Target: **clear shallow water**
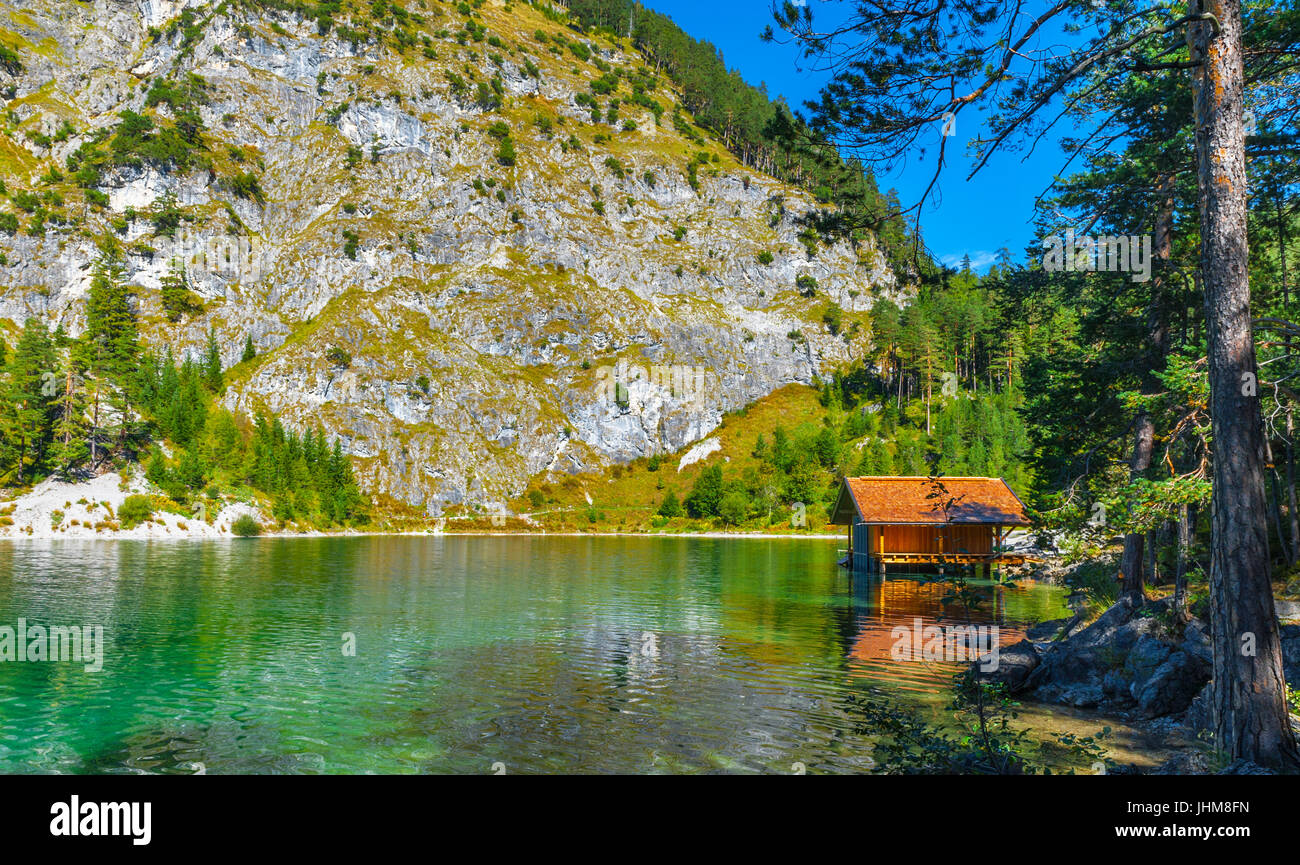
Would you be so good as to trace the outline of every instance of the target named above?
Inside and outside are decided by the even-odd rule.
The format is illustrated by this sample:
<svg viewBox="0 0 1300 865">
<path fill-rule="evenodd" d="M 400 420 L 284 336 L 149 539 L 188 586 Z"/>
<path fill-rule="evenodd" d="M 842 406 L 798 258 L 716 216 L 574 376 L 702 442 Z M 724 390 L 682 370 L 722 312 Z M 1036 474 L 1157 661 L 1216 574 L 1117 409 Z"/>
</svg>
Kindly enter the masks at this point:
<svg viewBox="0 0 1300 865">
<path fill-rule="evenodd" d="M 0 544 L 0 624 L 103 625 L 104 670 L 86 673 L 80 663 L 0 662 L 0 772 L 193 772 L 201 762 L 209 773 L 476 772 L 585 772 L 789 771 L 797 761 L 811 772 L 863 770 L 870 739 L 856 732 L 851 696 L 877 687 L 935 711 L 957 665 L 891 660 L 892 627 L 940 617 L 945 586 L 900 577 L 852 578 L 835 565 L 835 541 L 608 537 L 359 538 L 181 542 L 106 541 Z M 1025 582 L 1014 589 L 983 584 L 988 602 L 980 619 L 1001 624 L 1003 646 L 1018 640 L 1020 625 L 1066 614 L 1061 590 Z M 356 656 L 344 655 L 345 633 L 355 634 Z"/>
</svg>

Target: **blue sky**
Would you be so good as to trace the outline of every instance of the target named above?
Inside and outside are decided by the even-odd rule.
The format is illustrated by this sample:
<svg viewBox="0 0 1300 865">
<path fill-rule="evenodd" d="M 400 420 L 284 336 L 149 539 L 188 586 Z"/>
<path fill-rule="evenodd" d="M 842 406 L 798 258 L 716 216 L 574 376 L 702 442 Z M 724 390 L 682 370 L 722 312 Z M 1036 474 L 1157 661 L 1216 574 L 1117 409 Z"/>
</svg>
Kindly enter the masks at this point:
<svg viewBox="0 0 1300 865">
<path fill-rule="evenodd" d="M 971 182 L 965 181 L 971 165 L 965 151 L 965 141 L 974 135 L 976 115 L 968 113 L 959 118 L 955 132 L 959 146 L 948 145 L 946 170 L 940 180 L 938 205 L 930 204 L 922 215 L 922 231 L 932 253 L 942 261 L 955 266 L 968 253 L 976 270 L 984 272 L 1000 248 L 1008 247 L 1018 262 L 1027 244 L 1035 241 L 1030 223 L 1033 203 L 1060 167 L 1064 157 L 1054 141 L 1043 140 L 1036 153 L 1023 162 L 1021 153 L 1003 153 L 994 157 Z M 646 6 L 669 16 L 694 37 L 717 45 L 729 67 L 737 70 L 752 84 L 765 83 L 770 96 L 783 95 L 791 105 L 801 109 L 804 101 L 815 97 L 825 76 L 797 68 L 797 54 L 793 47 L 762 43 L 758 35 L 771 20 L 769 0 L 641 0 Z M 933 172 L 933 163 L 913 161 L 889 175 L 877 175 L 880 189 L 897 188 L 906 207 L 914 203 L 923 192 Z M 815 12 L 846 4 L 813 1 Z"/>
</svg>

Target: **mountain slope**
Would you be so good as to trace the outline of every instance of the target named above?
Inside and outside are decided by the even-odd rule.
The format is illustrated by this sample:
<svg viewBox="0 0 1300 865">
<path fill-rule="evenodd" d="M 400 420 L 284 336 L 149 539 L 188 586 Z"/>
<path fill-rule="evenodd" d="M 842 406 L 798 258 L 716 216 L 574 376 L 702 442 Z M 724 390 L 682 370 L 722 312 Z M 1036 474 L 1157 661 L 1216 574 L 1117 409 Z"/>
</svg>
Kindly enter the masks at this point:
<svg viewBox="0 0 1300 865">
<path fill-rule="evenodd" d="M 341 439 L 366 490 L 439 513 L 450 504 L 498 508 L 541 472 L 569 473 L 682 447 L 709 434 L 724 414 L 789 383 L 806 383 L 862 352 L 870 335 L 865 313 L 873 298 L 902 291 L 872 244 L 824 246 L 808 238 L 798 218 L 818 207 L 808 195 L 745 168 L 688 122 L 670 89 L 625 44 L 575 35 L 548 13 L 524 4 L 391 4 L 196 3 L 106 0 L 93 4 L 38 1 L 0 5 L 0 40 L 23 64 L 0 79 L 13 88 L 0 141 L 0 171 L 19 230 L 0 236 L 0 316 L 17 325 L 33 314 L 76 334 L 84 323 L 83 301 L 102 234 L 116 237 L 125 249 L 127 276 L 139 287 L 147 339 L 197 356 L 211 327 L 232 367 L 250 334 L 259 356 L 233 369 L 223 402 L 248 413 L 265 406 L 293 427 L 319 427 Z M 187 286 L 202 305 L 173 322 L 164 314 L 160 292 L 177 256 L 186 261 Z M 131 139 L 123 111 L 147 118 L 153 126 Z M 97 166 L 89 181 L 72 166 Z"/>
</svg>

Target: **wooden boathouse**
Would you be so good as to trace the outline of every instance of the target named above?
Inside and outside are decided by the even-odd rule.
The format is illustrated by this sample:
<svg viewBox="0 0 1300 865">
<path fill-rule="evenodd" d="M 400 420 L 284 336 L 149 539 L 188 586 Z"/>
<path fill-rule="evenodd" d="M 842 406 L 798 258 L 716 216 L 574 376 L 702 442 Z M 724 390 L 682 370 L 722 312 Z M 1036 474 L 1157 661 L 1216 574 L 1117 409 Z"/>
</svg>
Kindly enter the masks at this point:
<svg viewBox="0 0 1300 865">
<path fill-rule="evenodd" d="M 855 570 L 884 573 L 890 565 L 905 567 L 960 565 L 983 570 L 987 577 L 995 565 L 1024 563 L 1024 556 L 1007 553 L 1001 548 L 1009 530 L 1030 525 L 1022 503 L 1001 478 L 975 477 L 943 477 L 942 483 L 947 492 L 938 496 L 929 478 L 921 477 L 870 476 L 845 478 L 830 520 L 832 524 L 848 526 L 848 556 L 844 564 Z"/>
</svg>

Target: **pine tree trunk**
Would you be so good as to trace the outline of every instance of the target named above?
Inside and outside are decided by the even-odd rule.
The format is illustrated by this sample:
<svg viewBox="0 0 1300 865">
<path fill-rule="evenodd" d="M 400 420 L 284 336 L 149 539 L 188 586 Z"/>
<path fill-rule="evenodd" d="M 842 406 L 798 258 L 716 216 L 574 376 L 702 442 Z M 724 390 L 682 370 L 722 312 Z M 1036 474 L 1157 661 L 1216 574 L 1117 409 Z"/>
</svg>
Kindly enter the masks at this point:
<svg viewBox="0 0 1300 865">
<path fill-rule="evenodd" d="M 1283 217 L 1281 196 L 1276 196 L 1275 201 L 1275 208 L 1277 220 L 1278 244 L 1278 250 L 1280 270 L 1281 289 L 1284 309 L 1289 308 L 1290 304 L 1288 282 L 1286 248 L 1286 221 Z"/>
<path fill-rule="evenodd" d="M 1165 366 L 1168 349 L 1167 311 L 1164 294 L 1165 275 L 1162 267 L 1155 275 L 1147 311 L 1149 351 L 1143 374 L 1143 392 L 1150 394 L 1157 392 L 1160 386 L 1154 374 Z M 1144 587 L 1143 558 L 1145 539 L 1140 531 L 1126 533 L 1120 567 L 1121 596 L 1139 605 L 1145 600 Z M 1155 219 L 1153 254 L 1160 264 L 1167 262 L 1172 254 L 1172 237 L 1174 210 L 1174 175 L 1164 175 L 1157 184 L 1159 209 Z M 1130 466 L 1130 479 L 1137 480 L 1150 468 L 1155 436 L 1154 421 L 1146 411 L 1140 411 L 1134 420 L 1134 440 Z"/>
<path fill-rule="evenodd" d="M 1121 596 L 1140 605 L 1145 600 L 1144 589 L 1143 559 L 1145 538 L 1143 531 L 1132 531 L 1125 535 L 1123 551 L 1120 564 Z M 1135 420 L 1134 444 L 1130 467 L 1130 477 L 1137 478 L 1149 468 L 1154 441 L 1154 423 L 1149 414 L 1143 410 Z"/>
<path fill-rule="evenodd" d="M 72 361 L 69 359 L 65 383 L 65 399 L 63 415 L 64 426 L 63 445 L 66 453 L 70 445 L 71 436 L 73 396 Z"/>
<path fill-rule="evenodd" d="M 1205 9 L 1217 18 L 1217 29 L 1208 22 L 1197 22 L 1187 28 L 1192 59 L 1202 64 L 1193 73 L 1197 157 L 1201 204 L 1201 269 L 1204 277 L 1214 453 L 1212 507 L 1211 614 L 1214 649 L 1213 702 L 1216 745 L 1230 756 L 1272 767 L 1300 767 L 1300 752 L 1289 724 L 1278 627 L 1270 584 L 1264 487 L 1262 424 L 1256 382 L 1257 370 L 1249 300 L 1247 230 L 1247 182 L 1244 147 L 1242 29 L 1241 0 L 1206 0 Z"/>
<path fill-rule="evenodd" d="M 1153 529 L 1147 533 L 1146 549 L 1147 559 L 1147 571 L 1150 576 L 1150 585 L 1159 586 L 1162 582 L 1162 576 L 1160 570 L 1158 554 L 1159 548 L 1159 541 L 1164 529 L 1164 523 L 1157 529 Z"/>
<path fill-rule="evenodd" d="M 1191 537 L 1191 523 L 1192 519 L 1188 504 L 1184 502 L 1180 505 L 1178 525 L 1178 545 L 1174 584 L 1173 607 L 1175 620 L 1181 622 L 1186 620 L 1185 606 L 1186 602 L 1186 580 L 1187 560 Z"/>
<path fill-rule="evenodd" d="M 1295 470 L 1294 425 L 1293 411 L 1289 408 L 1287 414 L 1286 468 L 1288 499 L 1288 510 L 1291 545 L 1294 557 L 1300 558 L 1300 514 L 1297 510 L 1296 481 Z"/>
<path fill-rule="evenodd" d="M 91 452 L 91 471 L 94 472 L 97 466 L 98 456 L 99 407 L 99 382 L 96 378 L 90 436 Z"/>
<path fill-rule="evenodd" d="M 1265 463 L 1269 468 L 1268 475 L 1271 507 L 1274 523 L 1274 529 L 1276 533 L 1283 560 L 1289 565 L 1294 564 L 1294 551 L 1289 546 L 1284 535 L 1281 517 L 1281 482 L 1276 467 L 1276 463 L 1270 440 L 1266 433 L 1264 437 L 1265 453 Z"/>
</svg>

